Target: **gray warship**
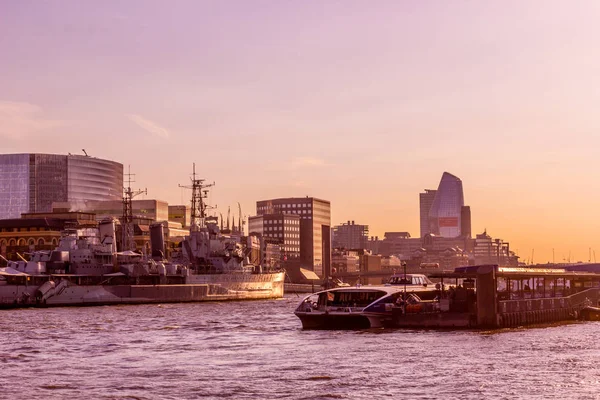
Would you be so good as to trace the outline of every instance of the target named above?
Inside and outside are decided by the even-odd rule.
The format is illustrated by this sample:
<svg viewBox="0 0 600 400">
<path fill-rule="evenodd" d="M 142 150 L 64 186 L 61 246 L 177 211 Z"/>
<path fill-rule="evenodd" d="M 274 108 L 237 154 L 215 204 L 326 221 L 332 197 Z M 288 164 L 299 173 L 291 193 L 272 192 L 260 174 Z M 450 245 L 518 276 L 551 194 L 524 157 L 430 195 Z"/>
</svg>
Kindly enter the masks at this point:
<svg viewBox="0 0 600 400">
<path fill-rule="evenodd" d="M 173 260 L 164 259 L 165 250 L 164 227 L 159 222 L 150 226 L 152 253 L 149 257 L 131 250 L 117 252 L 115 220 L 110 219 L 99 222 L 98 228 L 72 228 L 64 231 L 57 249 L 50 251 L 35 251 L 17 261 L 3 260 L 7 266 L 0 269 L 0 308 L 70 306 L 218 301 L 270 299 L 283 297 L 285 271 L 263 265 L 265 246 L 262 237 L 220 231 L 217 218 L 206 215 L 206 205 L 204 201 L 209 185 L 205 185 L 203 179 L 196 179 L 195 166 L 192 178 L 192 204 L 190 229 L 182 244 L 181 257 Z M 124 201 L 126 209 L 131 203 L 131 189 L 127 188 Z M 127 228 L 128 218 L 124 218 L 123 236 L 132 230 Z"/>
</svg>

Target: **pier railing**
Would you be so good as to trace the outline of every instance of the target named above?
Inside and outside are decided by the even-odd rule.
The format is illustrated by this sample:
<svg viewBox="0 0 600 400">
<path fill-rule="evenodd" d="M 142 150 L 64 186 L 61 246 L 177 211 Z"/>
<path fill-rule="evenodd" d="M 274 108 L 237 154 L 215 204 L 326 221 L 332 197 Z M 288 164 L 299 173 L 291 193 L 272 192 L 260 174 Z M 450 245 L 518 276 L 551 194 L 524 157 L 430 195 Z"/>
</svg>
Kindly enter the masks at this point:
<svg viewBox="0 0 600 400">
<path fill-rule="evenodd" d="M 537 298 L 513 300 L 503 300 L 498 302 L 498 312 L 503 314 L 506 313 L 514 313 L 528 311 L 538 311 L 558 309 L 578 309 L 590 303 L 596 305 L 598 301 L 600 293 L 600 288 L 590 288 L 568 296 L 551 298 Z"/>
</svg>

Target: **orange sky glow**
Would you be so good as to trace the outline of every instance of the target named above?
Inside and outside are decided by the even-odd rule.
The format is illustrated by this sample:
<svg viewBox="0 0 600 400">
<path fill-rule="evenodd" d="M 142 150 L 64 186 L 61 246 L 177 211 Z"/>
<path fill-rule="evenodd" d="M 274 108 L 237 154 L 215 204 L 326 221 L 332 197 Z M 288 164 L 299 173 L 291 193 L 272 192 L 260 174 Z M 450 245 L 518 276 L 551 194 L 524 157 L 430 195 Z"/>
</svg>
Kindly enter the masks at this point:
<svg viewBox="0 0 600 400">
<path fill-rule="evenodd" d="M 600 258 L 599 227 L 600 170 L 597 163 L 600 144 L 600 54 L 598 50 L 600 3 L 593 1 L 497 2 L 335 1 L 140 1 L 2 1 L 0 5 L 0 148 L 3 153 L 21 152 L 78 153 L 84 148 L 91 155 L 121 162 L 136 172 L 136 187 L 148 187 L 148 196 L 178 204 L 190 197 L 177 186 L 187 182 L 193 161 L 202 176 L 217 183 L 209 199 L 223 212 L 240 202 L 245 215 L 254 215 L 257 199 L 309 195 L 332 201 L 332 224 L 352 220 L 370 226 L 371 235 L 383 236 L 385 231 L 406 231 L 419 236 L 419 191 L 436 188 L 444 170 L 462 178 L 466 204 L 471 206 L 473 234 L 487 230 L 490 235 L 509 241 L 524 261 L 547 262 L 586 261 Z"/>
</svg>

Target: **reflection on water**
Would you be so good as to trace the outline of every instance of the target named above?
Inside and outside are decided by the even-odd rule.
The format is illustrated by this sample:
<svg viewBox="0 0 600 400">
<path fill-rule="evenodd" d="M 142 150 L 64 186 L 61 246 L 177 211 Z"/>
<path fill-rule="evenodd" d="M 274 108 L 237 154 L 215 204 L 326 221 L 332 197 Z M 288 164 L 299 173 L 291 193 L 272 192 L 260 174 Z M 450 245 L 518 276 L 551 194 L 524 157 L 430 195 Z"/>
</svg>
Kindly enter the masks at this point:
<svg viewBox="0 0 600 400">
<path fill-rule="evenodd" d="M 56 399 L 127 398 L 150 399 L 160 398 L 311 399 L 435 398 L 597 398 L 600 387 L 599 348 L 597 337 L 598 323 L 579 323 L 540 328 L 486 332 L 451 332 L 391 330 L 345 331 L 303 331 L 293 311 L 300 299 L 292 294 L 281 300 L 244 302 L 11 310 L 1 312 L 0 329 L 3 339 L 0 345 L 0 361 L 3 367 L 0 377 L 0 399 L 41 398 Z"/>
</svg>

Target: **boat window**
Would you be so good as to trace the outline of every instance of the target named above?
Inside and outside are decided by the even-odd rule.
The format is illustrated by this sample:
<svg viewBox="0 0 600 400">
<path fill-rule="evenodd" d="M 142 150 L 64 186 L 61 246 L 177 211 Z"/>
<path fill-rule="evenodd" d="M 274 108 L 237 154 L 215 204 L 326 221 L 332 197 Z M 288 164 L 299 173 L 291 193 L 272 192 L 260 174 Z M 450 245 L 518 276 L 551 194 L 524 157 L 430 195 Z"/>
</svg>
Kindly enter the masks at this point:
<svg viewBox="0 0 600 400">
<path fill-rule="evenodd" d="M 337 291 L 329 293 L 328 305 L 342 307 L 362 307 L 367 306 L 386 294 L 384 291 Z M 333 295 L 333 299 L 331 299 L 331 295 Z"/>
</svg>

